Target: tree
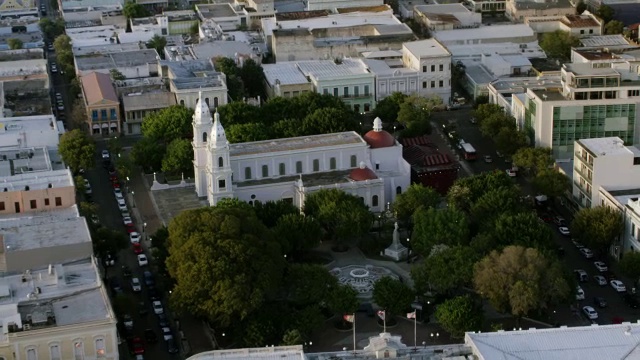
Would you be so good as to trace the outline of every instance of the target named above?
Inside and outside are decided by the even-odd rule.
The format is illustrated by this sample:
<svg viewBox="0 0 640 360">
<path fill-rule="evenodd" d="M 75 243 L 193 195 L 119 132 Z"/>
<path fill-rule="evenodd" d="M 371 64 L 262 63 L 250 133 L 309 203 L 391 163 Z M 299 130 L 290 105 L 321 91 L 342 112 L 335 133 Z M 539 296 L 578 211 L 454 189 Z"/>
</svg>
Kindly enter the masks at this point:
<svg viewBox="0 0 640 360">
<path fill-rule="evenodd" d="M 519 149 L 527 147 L 529 144 L 529 140 L 525 132 L 519 130 L 514 127 L 509 126 L 507 127 L 503 127 L 497 134 L 494 140 L 497 148 L 500 152 L 506 156 L 511 156 L 516 153 Z"/>
<path fill-rule="evenodd" d="M 265 98 L 264 77 L 263 67 L 252 59 L 246 59 L 243 63 L 242 67 L 239 70 L 239 75 L 244 85 L 244 89 L 246 94 L 251 97 L 255 97 L 259 96 L 264 99 Z"/>
<path fill-rule="evenodd" d="M 77 192 L 82 194 L 85 192 L 86 188 L 85 182 L 84 181 L 84 177 L 80 175 L 76 176 L 74 178 L 75 185 Z"/>
<path fill-rule="evenodd" d="M 463 211 L 469 211 L 474 203 L 482 196 L 486 193 L 492 190 L 496 190 L 502 188 L 512 188 L 514 185 L 510 177 L 503 171 L 496 171 L 492 172 L 487 172 L 464 178 L 458 179 L 450 189 L 447 195 L 447 201 L 449 205 Z"/>
<path fill-rule="evenodd" d="M 68 124 L 70 129 L 77 129 L 81 130 L 86 131 L 85 129 L 87 122 L 87 115 L 86 108 L 83 101 L 81 99 L 77 99 L 72 106 L 71 111 L 68 117 Z"/>
<path fill-rule="evenodd" d="M 312 304 L 325 303 L 330 299 L 332 292 L 338 284 L 337 280 L 324 266 L 307 264 L 291 264 L 288 268 L 287 275 L 285 282 L 288 287 L 288 299 L 298 306 L 307 306 Z"/>
<path fill-rule="evenodd" d="M 504 108 L 496 104 L 487 103 L 485 104 L 481 104 L 475 109 L 474 109 L 473 113 L 480 123 L 485 119 L 496 114 L 500 114 L 504 113 Z"/>
<path fill-rule="evenodd" d="M 613 20 L 613 18 L 615 14 L 615 10 L 611 7 L 607 5 L 602 5 L 596 10 L 596 15 L 603 19 L 604 23 L 608 23 Z"/>
<path fill-rule="evenodd" d="M 284 259 L 276 244 L 267 239 L 268 231 L 252 210 L 245 207 L 216 207 L 184 211 L 174 218 L 169 225 L 169 256 L 166 261 L 167 269 L 176 282 L 170 297 L 171 303 L 179 309 L 196 315 L 205 317 L 219 325 L 225 327 L 242 320 L 260 308 L 266 299 L 273 295 L 274 291 L 278 288 L 284 265 Z"/>
<path fill-rule="evenodd" d="M 359 301 L 357 297 L 358 294 L 357 291 L 348 285 L 340 284 L 331 291 L 327 304 L 331 310 L 335 313 L 343 315 L 344 314 L 351 314 L 355 313 L 359 306 Z"/>
<path fill-rule="evenodd" d="M 607 250 L 622 233 L 624 229 L 624 224 L 622 216 L 618 210 L 610 208 L 606 206 L 598 206 L 590 208 L 584 208 L 579 211 L 574 218 L 571 224 L 571 231 L 573 236 L 588 247 L 605 253 Z"/>
<path fill-rule="evenodd" d="M 151 173 L 155 171 L 160 171 L 162 166 L 162 162 L 166 152 L 166 148 L 165 145 L 150 137 L 143 137 L 142 139 L 134 144 L 131 154 L 134 163 L 143 168 L 146 173 Z"/>
<path fill-rule="evenodd" d="M 576 14 L 581 15 L 586 9 L 587 11 L 587 6 L 583 1 L 579 1 L 577 5 L 576 6 Z"/>
<path fill-rule="evenodd" d="M 63 34 L 65 29 L 65 23 L 63 18 L 56 18 L 53 20 L 48 17 L 42 17 L 39 22 L 39 26 L 46 39 L 52 40 Z"/>
<path fill-rule="evenodd" d="M 636 283 L 640 277 L 640 253 L 636 252 L 626 252 L 619 262 L 619 267 L 622 274 L 632 279 Z"/>
<path fill-rule="evenodd" d="M 262 124 L 256 123 L 248 123 L 246 124 L 234 124 L 225 127 L 225 133 L 227 140 L 231 143 L 237 143 L 257 141 L 268 140 L 272 138 L 272 137 L 269 131 L 270 129 Z"/>
<path fill-rule="evenodd" d="M 166 145 L 170 144 L 174 139 L 191 139 L 193 135 L 192 132 L 192 118 L 195 110 L 179 105 L 174 105 L 152 113 L 148 115 L 143 119 L 142 128 L 142 134 L 146 137 L 151 138 Z"/>
<path fill-rule="evenodd" d="M 570 299 L 572 292 L 570 285 L 563 273 L 562 267 L 557 260 L 546 259 L 541 253 L 534 249 L 517 246 L 508 246 L 502 252 L 494 251 L 474 265 L 474 285 L 476 292 L 487 298 L 495 309 L 500 312 L 509 312 L 516 316 L 521 317 L 535 310 L 546 308 L 551 305 Z"/>
<path fill-rule="evenodd" d="M 480 129 L 483 135 L 489 137 L 494 138 L 498 137 L 499 133 L 505 129 L 513 130 L 513 132 L 517 131 L 516 126 L 516 120 L 510 115 L 502 111 L 496 112 L 480 120 Z M 512 133 L 508 133 L 509 136 Z"/>
<path fill-rule="evenodd" d="M 7 43 L 10 49 L 13 50 L 22 49 L 23 47 L 23 41 L 17 38 L 9 38 L 8 40 L 7 38 Z"/>
<path fill-rule="evenodd" d="M 274 228 L 282 217 L 293 214 L 300 214 L 300 210 L 296 206 L 289 202 L 284 200 L 277 200 L 279 201 L 256 202 L 252 205 L 257 217 L 261 220 L 263 224 L 269 228 Z"/>
<path fill-rule="evenodd" d="M 327 108 L 322 108 L 316 110 L 305 117 L 302 123 L 302 133 L 305 135 L 312 135 L 332 133 L 347 131 L 354 131 L 358 129 L 358 123 L 356 123 L 351 115 L 339 109 Z"/>
<path fill-rule="evenodd" d="M 430 133 L 431 130 L 429 120 L 431 112 L 435 108 L 442 105 L 442 98 L 435 96 L 429 98 L 425 98 L 413 95 L 406 99 L 400 106 L 397 118 L 398 122 L 406 126 L 407 130 L 414 129 L 407 136 L 416 136 Z M 423 130 L 423 133 L 417 133 L 419 130 Z"/>
<path fill-rule="evenodd" d="M 618 34 L 622 34 L 624 30 L 624 25 L 625 24 L 620 21 L 616 20 L 613 20 L 608 22 L 605 26 L 605 34 L 612 35 Z"/>
<path fill-rule="evenodd" d="M 408 96 L 403 93 L 399 92 L 395 92 L 390 95 L 379 101 L 376 105 L 376 107 L 373 112 L 373 116 L 381 118 L 385 122 L 394 122 L 397 120 L 400 109 L 400 105 L 405 102 Z"/>
<path fill-rule="evenodd" d="M 80 130 L 76 129 L 63 134 L 60 138 L 58 149 L 64 163 L 70 167 L 72 173 L 76 174 L 81 169 L 92 169 L 95 163 L 95 143 L 86 133 Z"/>
<path fill-rule="evenodd" d="M 325 321 L 325 318 L 319 305 L 317 303 L 298 310 L 293 313 L 293 318 L 290 326 L 294 327 L 299 332 L 303 338 L 307 339 L 312 333 L 314 331 L 321 327 Z"/>
<path fill-rule="evenodd" d="M 164 49 L 166 46 L 167 42 L 166 37 L 162 36 L 156 34 L 151 38 L 147 44 L 147 48 L 151 48 L 156 50 L 160 56 L 164 59 Z"/>
<path fill-rule="evenodd" d="M 146 17 L 150 16 L 150 14 L 144 7 L 144 6 L 133 1 L 127 1 L 124 6 L 123 13 L 128 19 Z"/>
<path fill-rule="evenodd" d="M 579 46 L 580 42 L 578 38 L 570 33 L 562 30 L 556 30 L 556 31 L 544 34 L 540 43 L 541 48 L 545 51 L 550 58 L 565 60 L 570 60 L 571 48 L 574 47 Z"/>
<path fill-rule="evenodd" d="M 467 245 L 469 241 L 469 228 L 466 216 L 463 212 L 455 208 L 448 208 L 440 210 L 433 208 L 426 209 L 420 208 L 414 215 L 414 230 L 412 234 L 412 242 L 413 250 L 422 255 L 427 256 L 435 245 L 443 244 L 448 246 Z"/>
<path fill-rule="evenodd" d="M 419 184 L 412 184 L 406 191 L 397 196 L 393 204 L 393 209 L 398 220 L 399 220 L 405 224 L 410 224 L 413 214 L 420 208 L 427 208 L 425 209 L 436 207 L 440 203 L 441 197 L 433 188 L 423 186 Z"/>
<path fill-rule="evenodd" d="M 175 139 L 168 145 L 166 153 L 162 161 L 162 171 L 166 173 L 177 175 L 180 174 L 189 176 L 193 176 L 193 166 L 192 161 L 194 158 L 194 154 L 191 142 L 187 139 Z"/>
<path fill-rule="evenodd" d="M 322 226 L 326 233 L 338 242 L 338 246 L 342 246 L 346 240 L 357 238 L 366 233 L 370 228 L 373 218 L 367 206 L 357 197 L 337 189 L 329 189 L 327 190 L 319 190 L 307 196 L 304 206 L 304 213 L 308 216 L 312 216 L 316 218 Z"/>
<path fill-rule="evenodd" d="M 444 330 L 448 332 L 453 338 L 462 338 L 466 332 L 480 330 L 484 318 L 482 308 L 468 295 L 464 296 L 460 296 L 447 300 L 438 306 L 435 313 L 435 317 Z"/>
<path fill-rule="evenodd" d="M 132 161 L 129 155 L 125 153 L 119 154 L 115 159 L 114 157 L 114 162 L 115 168 L 117 172 L 121 179 L 125 179 L 131 176 L 133 165 Z"/>
<path fill-rule="evenodd" d="M 399 280 L 389 277 L 384 277 L 375 282 L 373 293 L 373 298 L 376 304 L 386 310 L 387 316 L 390 314 L 401 314 L 403 311 L 408 309 L 414 299 L 414 291 L 405 284 Z"/>
<path fill-rule="evenodd" d="M 550 148 L 528 147 L 522 147 L 512 157 L 513 164 L 519 168 L 527 171 L 532 174 L 536 174 L 541 171 L 550 168 L 554 162 Z"/>
<path fill-rule="evenodd" d="M 550 197 L 555 197 L 562 196 L 568 190 L 570 190 L 571 186 L 569 178 L 555 169 L 544 169 L 538 173 L 532 182 L 533 187 L 540 193 L 544 194 Z"/>
<path fill-rule="evenodd" d="M 121 72 L 117 69 L 114 68 L 109 71 L 111 79 L 114 81 L 122 80 L 126 80 L 126 76 Z"/>
<path fill-rule="evenodd" d="M 547 249 L 551 249 L 553 244 L 553 236 L 551 231 L 547 225 L 541 222 L 533 212 L 523 212 L 517 213 L 505 212 L 497 218 L 493 225 L 485 230 L 493 238 L 494 244 L 494 249 L 499 249 L 511 245 L 516 245 L 528 248 L 534 248 L 540 251 Z"/>
<path fill-rule="evenodd" d="M 470 283 L 473 277 L 473 267 L 475 263 L 479 258 L 476 252 L 471 248 L 467 246 L 455 246 L 444 250 L 428 257 L 419 265 L 414 266 L 411 270 L 411 274 L 416 291 L 419 295 L 426 293 L 430 288 L 441 294 L 447 294 L 465 285 Z"/>
<path fill-rule="evenodd" d="M 282 343 L 283 346 L 300 345 L 304 342 L 304 340 L 299 330 L 295 329 L 291 329 L 286 332 L 283 338 Z"/>
<path fill-rule="evenodd" d="M 504 213 L 510 213 L 514 214 L 525 209 L 524 205 L 521 199 L 519 189 L 513 185 L 512 187 L 504 187 L 489 191 L 482 195 L 473 205 L 470 212 L 473 220 L 477 224 L 490 228 L 494 225 L 493 221 L 499 216 Z"/>
<path fill-rule="evenodd" d="M 226 57 L 220 56 L 213 59 L 214 61 L 214 66 L 216 70 L 223 73 L 227 76 L 235 75 L 239 75 L 239 70 L 237 65 L 233 59 Z"/>
<path fill-rule="evenodd" d="M 102 258 L 108 253 L 115 254 L 129 246 L 129 240 L 122 232 L 104 227 L 100 227 L 95 232 L 95 236 L 92 237 L 94 252 L 98 258 Z"/>
<path fill-rule="evenodd" d="M 252 123 L 256 119 L 261 117 L 260 108 L 243 102 L 233 102 L 218 107 L 217 110 L 226 127 L 230 125 Z"/>
<path fill-rule="evenodd" d="M 474 109 L 476 109 L 481 105 L 485 104 L 489 104 L 489 96 L 484 94 L 482 95 L 478 95 L 474 101 Z"/>
<path fill-rule="evenodd" d="M 56 37 L 53 44 L 56 54 L 59 57 L 61 53 L 66 53 L 64 52 L 70 53 L 72 49 L 70 36 L 65 35 L 61 35 L 57 37 Z"/>
<path fill-rule="evenodd" d="M 166 263 L 166 259 L 169 255 L 168 248 L 168 243 L 169 233 L 167 227 L 164 226 L 159 229 L 150 237 L 151 246 L 151 252 L 156 263 L 159 267 L 159 273 L 163 274 L 167 274 Z M 169 275 L 165 277 L 170 279 Z"/>
<path fill-rule="evenodd" d="M 311 216 L 304 216 L 300 214 L 289 214 L 279 218 L 276 225 L 272 230 L 274 238 L 279 242 L 283 253 L 293 257 L 295 259 L 303 253 L 315 248 L 319 245 L 323 235 L 323 231 L 319 222 Z"/>
</svg>

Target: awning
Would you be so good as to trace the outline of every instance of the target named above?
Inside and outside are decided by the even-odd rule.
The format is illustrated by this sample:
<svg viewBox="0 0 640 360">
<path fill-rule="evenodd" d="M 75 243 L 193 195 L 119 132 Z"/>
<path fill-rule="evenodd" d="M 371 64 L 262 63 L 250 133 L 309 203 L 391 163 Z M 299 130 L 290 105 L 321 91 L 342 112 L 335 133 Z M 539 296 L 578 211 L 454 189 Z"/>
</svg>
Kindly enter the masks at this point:
<svg viewBox="0 0 640 360">
<path fill-rule="evenodd" d="M 96 124 L 93 124 L 92 128 L 95 129 L 100 129 L 100 125 Z"/>
<path fill-rule="evenodd" d="M 118 126 L 119 125 L 115 122 L 111 122 L 110 125 L 112 127 L 113 127 L 117 128 Z"/>
<path fill-rule="evenodd" d="M 104 128 L 108 128 L 109 127 L 108 123 L 102 123 L 102 126 L 100 127 Z"/>
</svg>

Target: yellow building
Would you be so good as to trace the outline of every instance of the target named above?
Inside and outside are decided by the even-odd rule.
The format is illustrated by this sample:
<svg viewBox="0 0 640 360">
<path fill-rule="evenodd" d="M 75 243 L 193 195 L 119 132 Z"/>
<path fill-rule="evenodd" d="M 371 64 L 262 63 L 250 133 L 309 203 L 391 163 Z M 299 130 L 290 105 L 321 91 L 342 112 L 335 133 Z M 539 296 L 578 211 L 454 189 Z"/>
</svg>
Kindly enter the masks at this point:
<svg viewBox="0 0 640 360">
<path fill-rule="evenodd" d="M 84 102 L 87 112 L 87 124 L 89 133 L 93 135 L 100 135 L 104 136 L 120 134 L 121 130 L 120 119 L 120 103 L 111 79 L 108 74 L 93 72 L 89 74 L 81 77 L 81 84 Z"/>
<path fill-rule="evenodd" d="M 36 0 L 0 0 L 0 12 L 7 11 L 25 10 L 32 9 L 36 8 Z"/>
</svg>

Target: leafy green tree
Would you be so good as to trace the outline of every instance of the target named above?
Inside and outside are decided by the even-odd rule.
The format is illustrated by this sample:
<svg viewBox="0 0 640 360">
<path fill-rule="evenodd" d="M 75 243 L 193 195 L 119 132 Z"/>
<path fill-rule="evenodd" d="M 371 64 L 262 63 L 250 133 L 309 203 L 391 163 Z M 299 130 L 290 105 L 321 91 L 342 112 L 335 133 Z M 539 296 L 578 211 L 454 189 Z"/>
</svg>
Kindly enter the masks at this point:
<svg viewBox="0 0 640 360">
<path fill-rule="evenodd" d="M 239 75 L 239 69 L 237 65 L 233 59 L 221 56 L 212 59 L 214 60 L 214 66 L 216 70 L 223 73 L 227 76 L 235 75 Z"/>
<path fill-rule="evenodd" d="M 284 336 L 282 341 L 282 345 L 286 346 L 295 345 L 299 345 L 303 344 L 304 340 L 299 330 L 295 329 L 291 329 L 286 332 Z"/>
<path fill-rule="evenodd" d="M 185 176 L 193 176 L 193 166 L 192 162 L 194 155 L 191 142 L 187 139 L 175 139 L 168 145 L 166 153 L 162 161 L 162 171 L 166 173 L 177 175 L 178 174 L 182 174 Z"/>
<path fill-rule="evenodd" d="M 513 185 L 512 187 L 506 187 L 488 191 L 475 202 L 471 209 L 471 217 L 475 223 L 489 228 L 493 226 L 493 222 L 499 216 L 504 213 L 510 213 L 514 214 L 518 212 L 523 211 L 525 207 L 521 199 L 519 189 Z"/>
<path fill-rule="evenodd" d="M 81 169 L 90 169 L 94 167 L 95 163 L 95 142 L 84 132 L 78 129 L 76 129 L 63 134 L 60 138 L 58 149 L 64 163 L 68 165 L 73 173 L 76 174 Z"/>
<path fill-rule="evenodd" d="M 260 108 L 243 102 L 232 102 L 218 107 L 217 110 L 225 127 L 229 127 L 230 125 L 251 123 L 257 119 L 261 118 Z"/>
<path fill-rule="evenodd" d="M 605 23 L 608 23 L 613 20 L 613 18 L 615 14 L 615 10 L 611 7 L 607 5 L 601 5 L 596 11 L 596 15 L 603 19 Z"/>
<path fill-rule="evenodd" d="M 622 216 L 619 210 L 610 208 L 606 206 L 598 206 L 590 208 L 583 208 L 576 214 L 571 224 L 571 229 L 572 235 L 585 245 L 595 250 L 605 253 L 618 237 L 622 235 L 624 228 L 624 224 Z"/>
<path fill-rule="evenodd" d="M 274 228 L 282 217 L 294 214 L 300 214 L 300 210 L 290 202 L 283 200 L 277 200 L 279 201 L 255 202 L 253 208 L 258 218 L 269 228 Z"/>
<path fill-rule="evenodd" d="M 279 286 L 284 266 L 284 259 L 276 244 L 268 240 L 268 231 L 251 209 L 243 206 L 235 207 L 216 207 L 184 211 L 174 218 L 169 225 L 169 256 L 166 261 L 167 269 L 176 282 L 170 297 L 171 303 L 178 309 L 207 318 L 224 327 L 244 319 L 261 308 L 265 300 L 271 297 Z"/>
<path fill-rule="evenodd" d="M 329 189 L 327 190 L 320 190 L 307 196 L 304 206 L 304 211 L 307 216 L 312 216 L 316 218 L 322 226 L 326 233 L 333 239 L 337 241 L 339 246 L 344 245 L 344 242 L 351 239 L 358 238 L 368 231 L 372 223 L 373 217 L 367 206 L 357 197 L 337 189 Z"/>
<path fill-rule="evenodd" d="M 545 169 L 540 171 L 532 181 L 532 185 L 537 191 L 550 197 L 555 197 L 562 196 L 566 191 L 570 190 L 571 186 L 569 178 L 555 169 Z"/>
<path fill-rule="evenodd" d="M 295 311 L 291 324 L 292 327 L 299 332 L 303 339 L 308 339 L 311 334 L 323 325 L 325 318 L 318 304 L 314 304 Z"/>
<path fill-rule="evenodd" d="M 576 6 L 576 14 L 580 15 L 581 14 L 586 10 L 587 10 L 587 6 L 583 1 L 579 1 L 577 5 Z"/>
<path fill-rule="evenodd" d="M 302 123 L 302 133 L 305 135 L 311 135 L 333 133 L 356 130 L 358 129 L 358 123 L 355 122 L 351 114 L 339 109 L 327 108 L 322 108 L 316 110 L 305 117 Z"/>
<path fill-rule="evenodd" d="M 385 122 L 394 122 L 397 120 L 400 109 L 400 105 L 404 103 L 409 96 L 403 93 L 399 92 L 395 92 L 390 95 L 379 101 L 376 105 L 376 107 L 373 112 L 373 116 L 381 118 Z"/>
<path fill-rule="evenodd" d="M 23 47 L 23 41 L 17 38 L 9 38 L 8 40 L 7 38 L 7 43 L 10 49 L 13 50 L 22 49 Z"/>
<path fill-rule="evenodd" d="M 450 189 L 447 195 L 447 201 L 449 205 L 463 211 L 469 211 L 472 205 L 482 196 L 486 193 L 492 190 L 496 190 L 505 187 L 510 188 L 514 186 L 513 182 L 509 176 L 503 171 L 495 171 L 493 172 L 487 172 L 468 177 L 458 179 Z"/>
<path fill-rule="evenodd" d="M 442 105 L 442 99 L 436 96 L 429 98 L 425 98 L 413 95 L 406 99 L 400 106 L 397 118 L 398 122 L 406 126 L 408 129 L 413 128 L 424 128 L 425 132 L 423 133 L 430 133 L 431 129 L 430 130 L 429 120 L 431 112 L 435 108 Z M 410 135 L 422 135 L 414 133 Z"/>
<path fill-rule="evenodd" d="M 101 227 L 95 230 L 95 236 L 92 237 L 94 252 L 96 256 L 102 258 L 108 253 L 115 254 L 129 246 L 129 241 L 125 235 L 119 231 L 118 231 L 104 227 Z"/>
<path fill-rule="evenodd" d="M 467 284 L 471 283 L 473 276 L 473 267 L 476 261 L 479 258 L 474 249 L 466 246 L 455 246 L 444 250 L 426 258 L 421 264 L 412 267 L 411 271 L 411 275 L 414 282 L 414 286 L 418 294 L 423 294 L 432 289 L 441 294 L 447 294 L 458 289 Z"/>
<path fill-rule="evenodd" d="M 42 17 L 39 22 L 39 26 L 46 39 L 54 39 L 63 34 L 65 29 L 65 24 L 64 19 L 60 17 L 53 20 L 48 17 Z"/>
<path fill-rule="evenodd" d="M 497 249 L 512 245 L 522 246 L 528 248 L 534 248 L 540 251 L 547 249 L 551 249 L 553 244 L 553 236 L 551 231 L 547 225 L 541 222 L 533 212 L 522 212 L 516 213 L 506 212 L 499 216 L 491 227 L 486 230 L 493 238 Z"/>
<path fill-rule="evenodd" d="M 399 280 L 389 277 L 384 277 L 375 282 L 373 293 L 373 298 L 375 303 L 386 310 L 388 317 L 390 312 L 392 314 L 402 314 L 402 312 L 410 307 L 415 295 L 412 289 Z"/>
<path fill-rule="evenodd" d="M 348 285 L 339 284 L 331 291 L 327 305 L 334 313 L 343 315 L 344 314 L 353 314 L 358 309 L 359 305 L 359 301 L 357 297 L 358 294 L 357 291 Z"/>
<path fill-rule="evenodd" d="M 84 193 L 86 189 L 85 183 L 84 181 L 84 177 L 80 175 L 76 176 L 74 178 L 75 185 L 77 192 L 82 193 Z"/>
<path fill-rule="evenodd" d="M 131 176 L 133 165 L 132 161 L 129 155 L 125 153 L 121 154 L 117 154 L 119 155 L 115 157 L 114 164 L 117 172 L 121 179 L 125 179 Z"/>
<path fill-rule="evenodd" d="M 414 251 L 426 257 L 435 245 L 443 244 L 448 246 L 467 245 L 469 242 L 469 228 L 466 215 L 461 211 L 454 208 L 448 208 L 440 210 L 433 208 L 427 209 L 421 208 L 414 215 L 414 229 L 412 235 L 412 244 Z"/>
<path fill-rule="evenodd" d="M 331 298 L 332 292 L 338 284 L 337 280 L 324 266 L 308 264 L 291 264 L 288 268 L 287 275 L 285 282 L 288 287 L 288 299 L 298 306 L 306 306 L 314 304 L 325 303 Z"/>
<path fill-rule="evenodd" d="M 175 139 L 192 139 L 192 118 L 195 110 L 178 105 L 175 105 L 152 113 L 148 115 L 143 119 L 142 128 L 142 133 L 144 137 L 151 138 L 166 145 L 170 144 Z"/>
<path fill-rule="evenodd" d="M 154 234 L 149 237 L 151 242 L 151 252 L 153 257 L 156 261 L 156 264 L 159 268 L 159 273 L 163 274 L 167 274 L 166 264 L 166 260 L 169 255 L 168 246 L 169 246 L 168 241 L 169 235 L 168 228 L 163 226 L 154 233 Z"/>
<path fill-rule="evenodd" d="M 133 1 L 127 1 L 124 6 L 123 10 L 123 14 L 127 17 L 127 19 L 147 17 L 151 15 L 144 7 L 144 6 Z"/>
<path fill-rule="evenodd" d="M 72 48 L 71 44 L 71 40 L 69 36 L 65 35 L 59 35 L 61 36 L 56 37 L 53 44 L 57 56 L 64 52 L 71 52 Z"/>
<path fill-rule="evenodd" d="M 480 123 L 484 120 L 496 114 L 500 114 L 504 113 L 504 108 L 496 104 L 487 103 L 479 105 L 473 112 L 474 115 Z"/>
<path fill-rule="evenodd" d="M 117 69 L 114 68 L 109 71 L 111 79 L 114 81 L 122 80 L 126 80 L 126 76 L 121 72 Z"/>
<path fill-rule="evenodd" d="M 562 267 L 557 260 L 547 259 L 540 253 L 534 249 L 517 246 L 508 246 L 500 252 L 494 251 L 474 265 L 474 287 L 477 292 L 490 301 L 491 305 L 499 312 L 509 312 L 515 316 L 522 317 L 535 310 L 543 309 L 553 305 L 570 299 L 572 292 L 570 285 L 564 275 Z"/>
<path fill-rule="evenodd" d="M 613 20 L 608 22 L 605 26 L 605 34 L 609 35 L 622 34 L 624 30 L 624 25 L 625 24 L 620 21 L 616 20 Z"/>
<path fill-rule="evenodd" d="M 481 329 L 484 318 L 482 308 L 468 295 L 465 296 L 460 296 L 450 299 L 439 305 L 436 311 L 435 316 L 442 328 L 450 334 L 454 338 L 462 338 L 467 331 L 476 331 Z"/>
<path fill-rule="evenodd" d="M 263 67 L 252 59 L 246 59 L 243 63 L 241 68 L 238 70 L 238 74 L 242 80 L 246 94 L 251 97 L 255 97 L 260 96 L 264 99 L 265 98 L 264 77 Z"/>
<path fill-rule="evenodd" d="M 483 135 L 489 137 L 494 138 L 498 141 L 499 134 L 503 131 L 507 131 L 505 135 L 510 136 L 516 132 L 517 132 L 516 125 L 516 120 L 510 115 L 503 112 L 496 112 L 480 121 L 480 129 Z M 504 145 L 502 144 L 497 142 L 497 145 Z M 504 139 L 500 139 L 500 140 L 504 142 Z"/>
<path fill-rule="evenodd" d="M 285 302 L 273 302 L 265 303 L 260 310 L 255 312 L 246 318 L 239 324 L 233 327 L 242 329 L 242 332 L 238 335 L 241 339 L 242 344 L 247 347 L 261 347 L 265 344 L 277 344 L 283 337 L 284 331 L 286 331 L 291 323 L 291 319 L 290 315 L 294 311 Z"/>
<path fill-rule="evenodd" d="M 513 164 L 520 169 L 530 172 L 531 174 L 535 174 L 552 166 L 554 162 L 550 148 L 528 147 L 522 147 L 512 157 Z"/>
<path fill-rule="evenodd" d="M 618 264 L 620 270 L 622 274 L 632 279 L 636 283 L 640 277 L 640 253 L 636 252 L 626 252 L 621 259 Z"/>
<path fill-rule="evenodd" d="M 153 138 L 149 137 L 143 137 L 142 139 L 135 143 L 132 149 L 131 156 L 134 163 L 143 168 L 146 173 L 151 173 L 155 171 L 160 171 L 162 166 L 162 162 L 166 152 L 166 146 Z"/>
<path fill-rule="evenodd" d="M 283 253 L 296 259 L 302 254 L 318 246 L 322 240 L 323 230 L 319 222 L 311 216 L 304 216 L 300 214 L 287 214 L 278 219 L 276 226 L 272 230 L 274 237 L 280 244 Z"/>
<path fill-rule="evenodd" d="M 570 33 L 562 30 L 557 30 L 553 32 L 543 34 L 542 40 L 540 43 L 541 48 L 545 51 L 548 57 L 563 60 L 570 60 L 571 48 L 577 46 L 581 43 L 578 38 Z"/>
<path fill-rule="evenodd" d="M 234 124 L 230 126 L 225 127 L 225 133 L 227 140 L 231 143 L 237 143 L 257 141 L 268 140 L 272 138 L 268 128 L 262 124 L 256 123 L 248 123 L 244 124 Z"/>
<path fill-rule="evenodd" d="M 478 108 L 481 105 L 485 104 L 489 104 L 489 96 L 487 95 L 478 95 L 474 101 L 474 110 Z"/>
<path fill-rule="evenodd" d="M 149 41 L 146 45 L 148 49 L 155 49 L 161 57 L 162 58 L 164 59 L 164 49 L 166 46 L 167 42 L 166 37 L 158 35 L 154 35 Z"/>
<path fill-rule="evenodd" d="M 393 209 L 397 218 L 405 224 L 409 224 L 415 212 L 421 208 L 430 208 L 437 207 L 441 199 L 440 195 L 432 188 L 423 186 L 419 184 L 412 184 L 406 191 L 397 196 L 393 204 Z"/>
<path fill-rule="evenodd" d="M 529 140 L 525 132 L 518 130 L 514 127 L 503 127 L 497 134 L 495 138 L 495 143 L 498 150 L 503 154 L 507 156 L 511 156 L 516 153 L 519 149 L 527 147 L 529 144 Z"/>
</svg>

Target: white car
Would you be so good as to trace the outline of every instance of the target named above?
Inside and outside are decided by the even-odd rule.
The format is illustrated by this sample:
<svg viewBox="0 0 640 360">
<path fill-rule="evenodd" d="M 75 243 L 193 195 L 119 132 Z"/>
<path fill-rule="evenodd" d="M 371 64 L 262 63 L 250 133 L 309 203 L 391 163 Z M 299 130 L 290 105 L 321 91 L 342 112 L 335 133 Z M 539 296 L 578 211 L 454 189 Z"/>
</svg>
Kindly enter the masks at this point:
<svg viewBox="0 0 640 360">
<path fill-rule="evenodd" d="M 492 163 L 493 161 L 492 157 L 489 155 L 485 155 L 484 158 L 484 162 L 487 163 Z"/>
<path fill-rule="evenodd" d="M 142 291 L 142 288 L 140 280 L 136 277 L 135 277 L 131 279 L 131 285 L 132 289 L 134 292 L 138 292 Z"/>
<path fill-rule="evenodd" d="M 121 212 L 124 211 L 128 210 L 128 209 L 125 202 L 123 201 L 118 201 L 118 207 Z"/>
<path fill-rule="evenodd" d="M 577 249 L 581 249 L 584 248 L 584 245 L 583 245 L 577 241 L 576 240 L 572 240 L 572 242 Z"/>
<path fill-rule="evenodd" d="M 114 190 L 114 194 L 117 200 L 118 199 L 124 199 L 123 194 L 120 188 L 115 188 Z"/>
<path fill-rule="evenodd" d="M 131 215 L 129 211 L 127 210 L 129 209 L 121 211 L 121 215 L 123 218 L 130 217 L 131 217 Z"/>
<path fill-rule="evenodd" d="M 110 155 L 108 150 L 103 150 L 101 153 L 102 159 L 110 159 Z"/>
<path fill-rule="evenodd" d="M 580 286 L 577 286 L 576 289 L 576 300 L 584 300 L 585 298 L 585 294 L 583 290 Z"/>
<path fill-rule="evenodd" d="M 626 292 L 626 288 L 622 281 L 616 280 L 612 280 L 611 279 L 610 284 L 618 293 Z"/>
<path fill-rule="evenodd" d="M 132 217 L 124 217 L 123 220 L 124 225 L 127 226 L 133 224 L 133 222 L 131 218 Z"/>
<path fill-rule="evenodd" d="M 85 194 L 92 194 L 92 189 L 90 184 L 88 180 L 86 179 L 84 179 Z"/>
<path fill-rule="evenodd" d="M 595 262 L 594 263 L 595 268 L 596 267 L 599 272 L 604 272 L 608 271 L 608 267 L 605 262 L 597 261 Z"/>
<path fill-rule="evenodd" d="M 140 241 L 141 236 L 140 235 L 138 232 L 133 232 L 129 234 L 130 236 L 130 242 L 133 243 L 139 243 Z"/>
<path fill-rule="evenodd" d="M 579 250 L 584 257 L 588 259 L 593 258 L 593 253 L 590 249 L 586 248 L 582 248 Z"/>
<path fill-rule="evenodd" d="M 564 226 L 560 226 L 559 228 L 558 226 L 558 230 L 562 235 L 566 236 L 568 236 L 570 235 L 570 231 L 569 228 Z"/>
<path fill-rule="evenodd" d="M 155 301 L 153 301 L 152 304 L 153 310 L 155 314 L 159 315 L 164 313 L 164 310 L 161 301 L 157 300 Z"/>
<path fill-rule="evenodd" d="M 595 275 L 593 278 L 596 283 L 600 286 L 605 286 L 607 285 L 607 281 L 605 277 L 601 275 Z"/>
<path fill-rule="evenodd" d="M 168 327 L 162 327 L 161 330 L 162 330 L 163 338 L 166 341 L 168 341 L 172 339 L 173 337 L 171 331 L 172 330 Z"/>
<path fill-rule="evenodd" d="M 145 254 L 138 254 L 137 257 L 138 263 L 140 267 L 148 265 L 148 260 Z"/>
<path fill-rule="evenodd" d="M 508 169 L 504 171 L 507 173 L 506 174 L 510 177 L 515 177 L 517 176 L 517 172 L 512 169 Z"/>
<path fill-rule="evenodd" d="M 598 318 L 598 314 L 593 307 L 589 306 L 586 306 L 582 308 L 583 312 L 588 319 L 593 320 L 597 319 Z"/>
</svg>

